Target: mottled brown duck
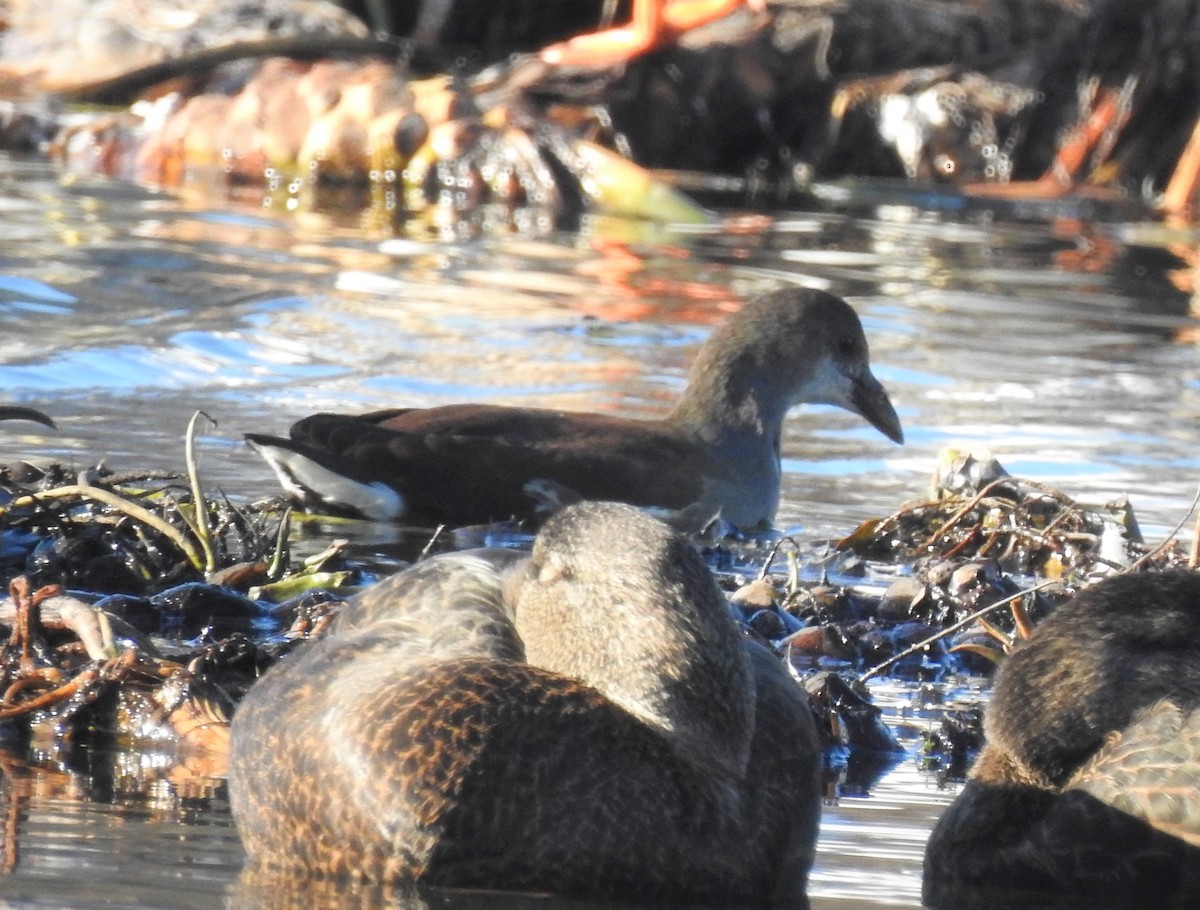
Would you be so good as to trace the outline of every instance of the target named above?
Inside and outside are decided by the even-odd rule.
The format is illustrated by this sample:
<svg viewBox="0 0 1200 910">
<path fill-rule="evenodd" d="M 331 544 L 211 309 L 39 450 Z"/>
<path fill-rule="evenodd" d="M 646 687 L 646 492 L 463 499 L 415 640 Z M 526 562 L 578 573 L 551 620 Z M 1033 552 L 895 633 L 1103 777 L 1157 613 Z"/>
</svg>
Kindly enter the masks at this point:
<svg viewBox="0 0 1200 910">
<path fill-rule="evenodd" d="M 1200 573 L 1177 571 L 1114 577 L 1088 589 L 1041 622 L 1031 637 L 1017 648 L 1000 669 L 985 716 L 986 744 L 961 794 L 941 818 L 929 842 L 925 862 L 925 902 L 935 908 L 1093 905 L 1195 907 L 1200 901 Z"/>
<path fill-rule="evenodd" d="M 389 520 L 464 525 L 531 515 L 536 507 L 528 485 L 539 482 L 585 500 L 610 500 L 713 517 L 747 529 L 770 524 L 777 510 L 781 480 L 780 448 L 784 417 L 792 407 L 805 403 L 829 403 L 859 414 L 895 443 L 904 441 L 900 421 L 883 387 L 870 371 L 868 345 L 857 314 L 844 300 L 821 291 L 792 288 L 753 298 L 710 336 L 692 367 L 687 388 L 673 410 L 662 419 L 640 420 L 588 413 L 477 404 L 388 410 L 357 416 L 318 413 L 292 426 L 289 439 L 251 433 L 246 438 L 273 468 L 289 496 L 305 508 Z"/>
<path fill-rule="evenodd" d="M 350 603 L 331 634 L 273 667 L 248 693 L 235 716 L 229 785 L 234 815 L 250 861 L 246 876 L 313 874 L 432 885 L 529 890 L 646 900 L 782 902 L 802 899 L 818 827 L 820 745 L 806 699 L 776 658 L 742 636 L 703 560 L 684 539 L 639 509 L 615 503 L 581 503 L 563 510 L 543 525 L 529 558 L 505 569 L 479 551 L 433 557 L 370 589 Z"/>
</svg>

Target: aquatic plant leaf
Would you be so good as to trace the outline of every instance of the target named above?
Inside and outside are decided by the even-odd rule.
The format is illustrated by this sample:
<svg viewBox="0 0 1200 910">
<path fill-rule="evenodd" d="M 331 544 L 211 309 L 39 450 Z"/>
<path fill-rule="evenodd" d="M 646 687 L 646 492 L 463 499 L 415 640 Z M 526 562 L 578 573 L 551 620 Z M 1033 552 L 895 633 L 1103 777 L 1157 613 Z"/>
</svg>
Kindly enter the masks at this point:
<svg viewBox="0 0 1200 910">
<path fill-rule="evenodd" d="M 350 571 L 336 571 L 294 575 L 277 582 L 251 589 L 250 594 L 251 599 L 263 599 L 275 602 L 284 601 L 310 590 L 318 588 L 332 590 L 344 589 L 355 575 Z"/>
<path fill-rule="evenodd" d="M 712 216 L 700 206 L 643 168 L 613 152 L 593 143 L 580 141 L 572 144 L 573 160 L 563 163 L 576 174 L 585 195 L 602 210 L 652 220 L 672 223 L 703 224 L 712 222 Z"/>
</svg>

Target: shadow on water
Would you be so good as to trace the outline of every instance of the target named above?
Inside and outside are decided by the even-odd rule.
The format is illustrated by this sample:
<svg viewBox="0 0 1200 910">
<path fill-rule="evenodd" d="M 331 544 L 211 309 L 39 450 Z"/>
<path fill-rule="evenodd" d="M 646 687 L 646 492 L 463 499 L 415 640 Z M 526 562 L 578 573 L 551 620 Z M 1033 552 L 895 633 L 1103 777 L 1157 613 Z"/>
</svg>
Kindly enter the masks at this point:
<svg viewBox="0 0 1200 910">
<path fill-rule="evenodd" d="M 1054 485 L 1084 503 L 1099 504 L 1128 492 L 1147 538 L 1160 540 L 1184 515 L 1200 474 L 1193 424 L 1200 401 L 1200 367 L 1191 312 L 1197 233 L 1145 220 L 1133 207 L 1082 200 L 996 204 L 880 183 L 825 186 L 805 208 L 681 231 L 590 218 L 575 232 L 536 238 L 493 238 L 453 244 L 381 234 L 313 213 L 286 217 L 236 208 L 215 209 L 98 181 L 63 182 L 45 165 L 0 159 L 0 384 L 6 401 L 36 407 L 56 418 L 60 432 L 10 423 L 0 438 L 2 460 L 50 457 L 83 468 L 103 459 L 112 468 L 180 468 L 184 427 L 194 409 L 203 408 L 219 421 L 199 443 L 203 482 L 245 502 L 276 495 L 275 478 L 241 442 L 242 432 L 280 432 L 304 413 L 469 400 L 543 405 L 639 416 L 663 414 L 681 389 L 687 366 L 706 333 L 746 294 L 798 281 L 850 297 L 865 322 L 874 368 L 899 409 L 908 442 L 898 449 L 848 413 L 812 407 L 790 419 L 783 445 L 784 495 L 777 524 L 809 541 L 840 535 L 923 495 L 942 446 L 988 446 L 1012 473 Z M 206 790 L 178 758 L 148 750 L 62 755 L 35 741 L 0 749 L 5 874 L 0 876 L 0 902 L 8 906 L 233 907 L 278 904 L 275 892 L 235 886 L 242 858 L 220 784 Z M 922 729 L 934 722 L 911 684 L 882 680 L 872 690 L 909 755 L 866 785 L 851 777 L 830 788 L 810 892 L 813 908 L 919 907 L 921 857 L 931 825 L 955 792 L 914 761 Z M 335 535 L 385 570 L 418 542 L 390 526 L 314 522 L 301 528 L 299 549 L 320 549 Z M 380 906 L 380 896 L 346 887 L 330 889 L 328 906 Z M 499 902 L 499 897 L 436 895 L 425 904 Z M 578 904 L 512 896 L 513 906 Z M 967 703 L 983 697 L 976 681 L 962 691 Z"/>
</svg>

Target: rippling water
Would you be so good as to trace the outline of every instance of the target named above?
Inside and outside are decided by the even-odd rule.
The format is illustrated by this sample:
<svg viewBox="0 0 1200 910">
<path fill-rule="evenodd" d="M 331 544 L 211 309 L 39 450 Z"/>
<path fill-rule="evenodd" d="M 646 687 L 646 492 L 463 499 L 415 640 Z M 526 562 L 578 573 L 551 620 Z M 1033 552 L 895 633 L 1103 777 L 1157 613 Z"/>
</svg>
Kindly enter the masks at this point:
<svg viewBox="0 0 1200 910">
<path fill-rule="evenodd" d="M 811 540 L 839 534 L 922 495 L 942 446 L 988 446 L 1012 472 L 1049 483 L 1091 506 L 1128 493 L 1148 537 L 1161 538 L 1185 515 L 1200 475 L 1196 438 L 1200 367 L 1190 311 L 1198 234 L 1151 223 L 1134 208 L 1097 201 L 999 205 L 879 183 L 825 187 L 806 209 L 684 232 L 592 218 L 578 231 L 536 239 L 502 238 L 452 243 L 389 235 L 379 226 L 310 214 L 290 216 L 184 201 L 99 181 L 64 181 L 43 164 L 0 159 L 0 396 L 47 411 L 61 423 L 57 434 L 6 423 L 0 436 L 0 458 L 49 457 L 85 466 L 102 457 L 112 468 L 179 468 L 187 418 L 199 407 L 217 419 L 200 446 L 204 481 L 243 499 L 275 494 L 271 473 L 239 441 L 245 431 L 283 431 L 293 419 L 318 409 L 352 410 L 466 400 L 540 404 L 650 417 L 668 409 L 698 344 L 742 295 L 795 281 L 846 295 L 863 315 L 876 369 L 904 421 L 907 445 L 897 448 L 851 414 L 827 408 L 809 408 L 790 420 L 784 446 L 786 484 L 778 524 Z M 221 798 L 179 802 L 164 770 L 149 792 L 129 796 L 75 758 L 47 755 L 40 771 L 8 767 L 3 860 L 17 872 L 0 876 L 0 900 L 15 906 L 219 907 L 241 859 Z M 919 906 L 920 858 L 928 828 L 952 795 L 905 760 L 884 776 L 867 797 L 842 796 L 827 807 L 812 892 L 814 907 Z M 911 746 L 918 725 L 902 688 L 880 694 Z M 394 529 L 367 525 L 352 532 L 366 551 L 389 544 Z"/>
</svg>

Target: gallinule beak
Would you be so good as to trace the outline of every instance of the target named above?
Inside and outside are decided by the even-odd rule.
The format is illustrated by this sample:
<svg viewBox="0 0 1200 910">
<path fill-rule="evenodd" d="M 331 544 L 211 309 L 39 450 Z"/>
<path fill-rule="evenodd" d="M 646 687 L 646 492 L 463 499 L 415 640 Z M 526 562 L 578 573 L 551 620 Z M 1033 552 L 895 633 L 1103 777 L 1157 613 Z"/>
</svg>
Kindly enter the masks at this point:
<svg viewBox="0 0 1200 910">
<path fill-rule="evenodd" d="M 944 813 L 930 839 L 925 857 L 925 905 L 936 908 L 997 907 L 1060 906 L 1198 906 L 1200 899 L 1200 575 L 1190 570 L 1117 576 L 1093 586 L 1046 618 L 1000 667 L 985 716 L 986 743 L 959 798 Z"/>
<path fill-rule="evenodd" d="M 0 420 L 26 420 L 39 423 L 50 428 L 57 428 L 53 420 L 43 413 L 34 409 L 20 406 L 0 406 Z"/>
<path fill-rule="evenodd" d="M 430 557 L 351 600 L 329 635 L 278 663 L 244 696 L 232 724 L 230 803 L 249 859 L 248 875 L 294 872 L 435 885 L 549 891 L 671 904 L 802 904 L 819 821 L 821 748 L 806 697 L 776 658 L 741 634 L 714 579 L 693 546 L 660 522 L 630 505 L 589 502 L 569 507 L 546 521 L 528 559 L 498 569 L 483 550 Z"/>
<path fill-rule="evenodd" d="M 289 496 L 305 508 L 377 519 L 464 525 L 533 515 L 535 502 L 525 489 L 532 483 L 548 485 L 587 500 L 615 500 L 664 510 L 716 516 L 744 530 L 769 524 L 776 513 L 781 483 L 780 442 L 787 410 L 802 403 L 829 403 L 856 412 L 896 443 L 904 441 L 899 420 L 885 390 L 869 369 L 868 345 L 857 315 L 844 300 L 818 290 L 791 288 L 752 299 L 712 334 L 697 356 L 683 397 L 665 418 L 640 421 L 597 414 L 475 404 L 381 411 L 359 416 L 317 414 L 293 425 L 289 439 L 256 434 L 245 437 L 274 469 Z"/>
</svg>

